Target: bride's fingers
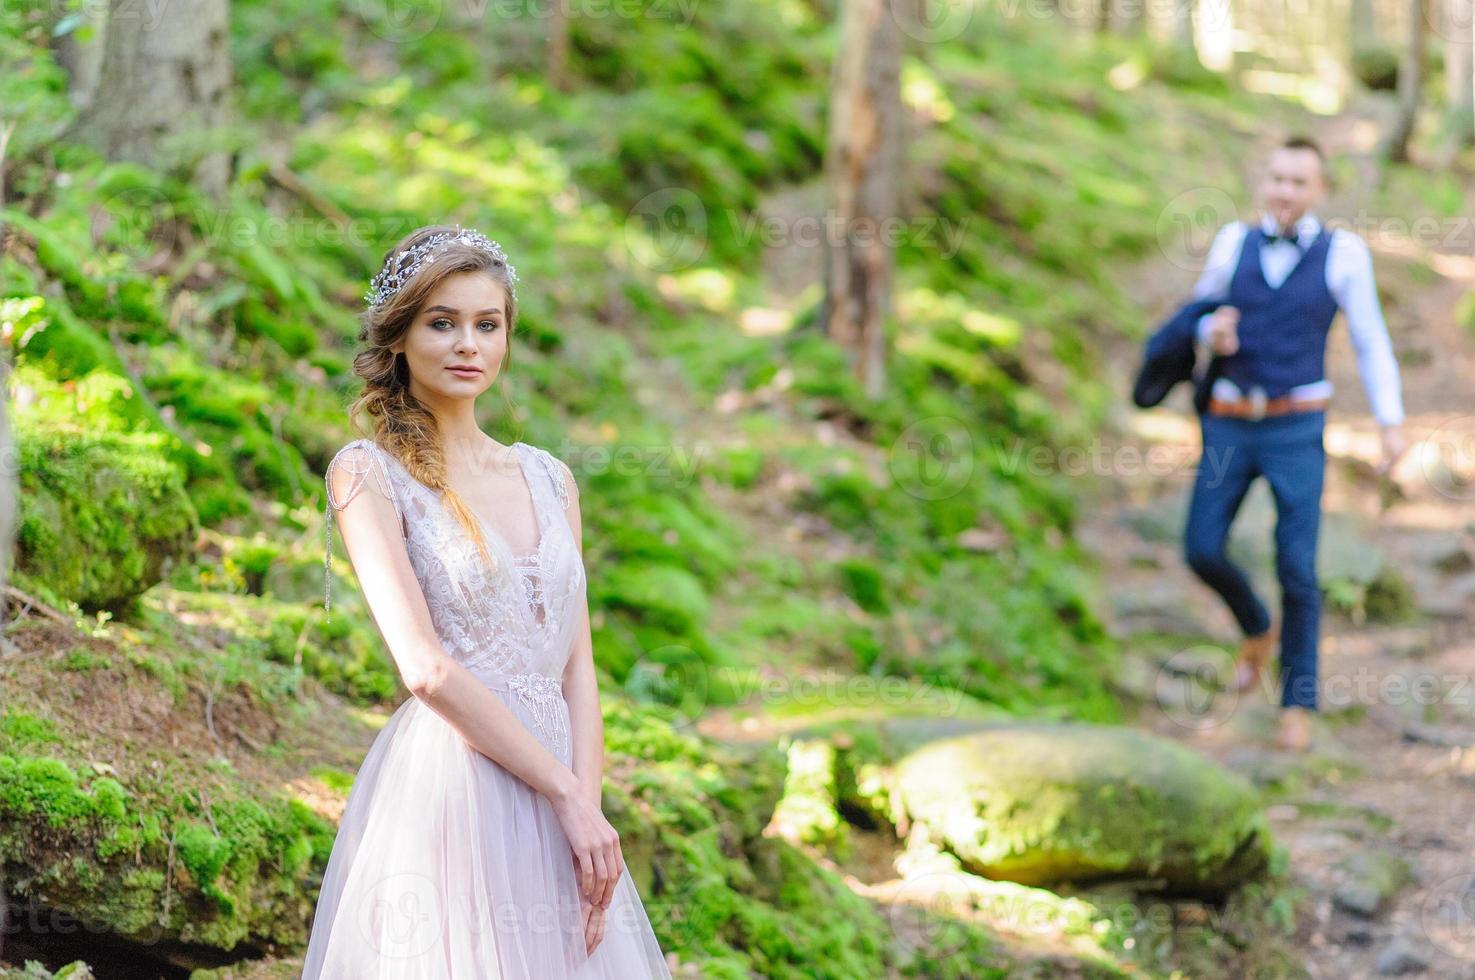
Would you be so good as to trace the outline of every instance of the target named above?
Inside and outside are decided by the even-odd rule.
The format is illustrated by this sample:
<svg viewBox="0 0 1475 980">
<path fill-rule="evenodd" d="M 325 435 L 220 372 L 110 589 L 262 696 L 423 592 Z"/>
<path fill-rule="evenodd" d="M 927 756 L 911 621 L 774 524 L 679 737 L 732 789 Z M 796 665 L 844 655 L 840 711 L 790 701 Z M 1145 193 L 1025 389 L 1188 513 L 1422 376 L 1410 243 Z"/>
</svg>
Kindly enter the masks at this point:
<svg viewBox="0 0 1475 980">
<path fill-rule="evenodd" d="M 619 859 L 617 844 L 606 858 L 609 873 L 600 894 L 599 903 L 602 908 L 607 909 L 611 902 L 615 887 L 618 882 L 621 871 L 621 863 Z"/>
<path fill-rule="evenodd" d="M 623 850 L 621 845 L 618 842 L 615 846 L 615 871 L 610 892 L 611 899 L 615 889 L 618 885 L 620 880 L 626 873 L 627 865 L 624 859 Z"/>
<path fill-rule="evenodd" d="M 596 905 L 601 904 L 601 898 L 607 886 L 607 881 L 609 874 L 609 867 L 606 854 L 602 848 L 594 851 L 593 857 L 596 875 L 591 889 L 590 898 L 592 903 Z"/>
<path fill-rule="evenodd" d="M 581 900 L 581 924 L 586 946 L 586 954 L 591 948 L 590 942 L 593 934 L 594 924 L 594 917 L 598 911 L 598 907 L 586 901 Z"/>
<path fill-rule="evenodd" d="M 582 895 L 588 896 L 592 888 L 594 868 L 592 856 L 587 849 L 579 849 L 574 852 L 575 863 L 577 867 L 580 891 Z"/>
<path fill-rule="evenodd" d="M 588 952 L 592 953 L 602 940 L 605 932 L 605 916 L 602 910 L 596 908 L 591 912 L 590 923 L 592 929 L 588 943 Z"/>
</svg>

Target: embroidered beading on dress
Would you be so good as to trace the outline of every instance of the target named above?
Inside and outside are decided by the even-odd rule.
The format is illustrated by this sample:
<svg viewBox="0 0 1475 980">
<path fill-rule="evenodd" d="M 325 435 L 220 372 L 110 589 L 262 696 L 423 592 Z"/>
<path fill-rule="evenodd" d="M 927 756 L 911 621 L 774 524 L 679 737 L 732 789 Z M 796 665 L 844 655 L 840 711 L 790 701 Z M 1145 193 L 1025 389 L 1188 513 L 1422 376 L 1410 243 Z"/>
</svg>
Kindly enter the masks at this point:
<svg viewBox="0 0 1475 980">
<path fill-rule="evenodd" d="M 535 452 L 539 455 L 553 481 L 558 498 L 562 507 L 566 510 L 569 502 L 567 483 L 564 472 L 564 465 L 544 449 L 534 447 Z"/>
<path fill-rule="evenodd" d="M 540 555 L 538 551 L 514 556 L 514 564 L 524 585 L 526 600 L 530 608 L 536 612 L 541 611 L 544 603 L 544 597 L 542 589 Z"/>
<path fill-rule="evenodd" d="M 531 673 L 508 675 L 507 685 L 529 708 L 539 733 L 560 752 L 565 747 L 568 733 L 561 717 L 561 706 L 563 699 L 562 685 L 559 680 L 544 674 Z"/>
</svg>

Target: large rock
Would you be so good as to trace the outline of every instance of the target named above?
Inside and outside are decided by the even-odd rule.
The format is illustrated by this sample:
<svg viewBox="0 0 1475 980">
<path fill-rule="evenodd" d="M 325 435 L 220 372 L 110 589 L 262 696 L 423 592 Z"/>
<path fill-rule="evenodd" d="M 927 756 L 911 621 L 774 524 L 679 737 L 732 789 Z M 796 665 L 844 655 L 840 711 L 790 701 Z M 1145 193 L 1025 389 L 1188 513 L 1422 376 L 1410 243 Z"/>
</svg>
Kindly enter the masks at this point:
<svg viewBox="0 0 1475 980">
<path fill-rule="evenodd" d="M 980 875 L 1032 885 L 1123 878 L 1156 878 L 1165 892 L 1217 897 L 1260 873 L 1268 862 L 1270 839 L 1259 797 L 1246 780 L 1174 742 L 1126 729 L 1089 724 L 1002 724 L 977 733 L 931 743 L 899 761 L 896 789 L 906 814 Z"/>
<path fill-rule="evenodd" d="M 172 564 L 188 556 L 200 520 L 184 488 L 184 469 L 167 455 L 164 436 L 83 430 L 29 421 L 16 425 L 20 488 L 16 560 L 17 586 L 34 588 L 54 603 L 74 600 L 85 610 L 125 610 L 132 600 L 162 579 Z"/>
</svg>

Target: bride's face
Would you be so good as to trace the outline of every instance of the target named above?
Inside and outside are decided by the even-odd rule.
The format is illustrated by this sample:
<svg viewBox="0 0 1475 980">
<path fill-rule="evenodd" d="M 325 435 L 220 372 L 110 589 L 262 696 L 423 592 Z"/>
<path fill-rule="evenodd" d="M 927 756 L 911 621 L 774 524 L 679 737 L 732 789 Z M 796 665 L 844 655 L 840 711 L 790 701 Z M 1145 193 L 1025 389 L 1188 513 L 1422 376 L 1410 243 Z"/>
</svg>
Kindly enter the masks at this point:
<svg viewBox="0 0 1475 980">
<path fill-rule="evenodd" d="M 430 293 L 405 334 L 391 349 L 404 352 L 411 377 L 410 392 L 423 401 L 475 398 L 493 384 L 507 348 L 505 288 L 482 272 L 464 272 L 446 276 Z"/>
</svg>

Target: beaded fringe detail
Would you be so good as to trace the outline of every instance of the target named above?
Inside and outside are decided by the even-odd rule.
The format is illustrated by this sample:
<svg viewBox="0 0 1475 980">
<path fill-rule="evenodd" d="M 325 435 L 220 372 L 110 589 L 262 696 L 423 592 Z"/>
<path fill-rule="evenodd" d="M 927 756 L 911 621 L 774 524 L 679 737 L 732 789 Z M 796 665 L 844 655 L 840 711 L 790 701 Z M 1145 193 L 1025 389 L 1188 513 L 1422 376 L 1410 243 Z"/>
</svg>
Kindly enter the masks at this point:
<svg viewBox="0 0 1475 980">
<path fill-rule="evenodd" d="M 567 736 L 564 725 L 559 724 L 559 708 L 563 697 L 561 682 L 545 674 L 509 674 L 506 679 L 507 685 L 530 709 L 537 729 L 548 741 L 560 750 L 564 749 Z"/>
</svg>

